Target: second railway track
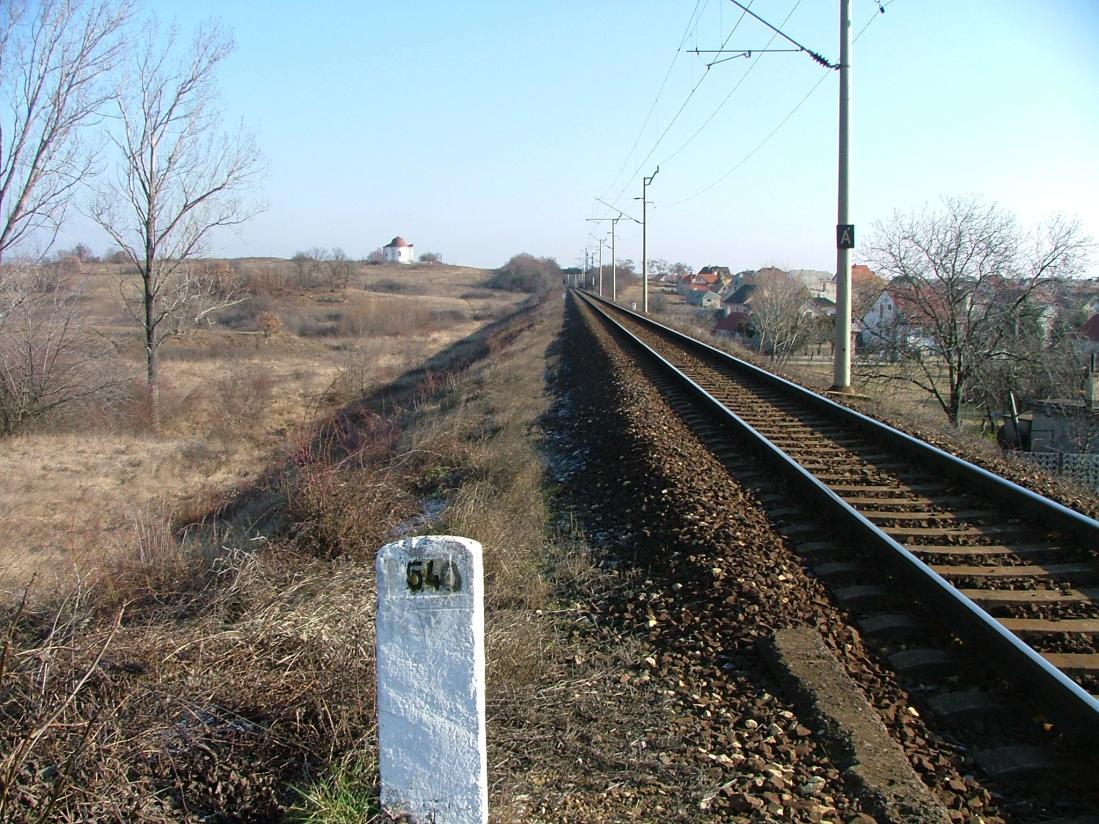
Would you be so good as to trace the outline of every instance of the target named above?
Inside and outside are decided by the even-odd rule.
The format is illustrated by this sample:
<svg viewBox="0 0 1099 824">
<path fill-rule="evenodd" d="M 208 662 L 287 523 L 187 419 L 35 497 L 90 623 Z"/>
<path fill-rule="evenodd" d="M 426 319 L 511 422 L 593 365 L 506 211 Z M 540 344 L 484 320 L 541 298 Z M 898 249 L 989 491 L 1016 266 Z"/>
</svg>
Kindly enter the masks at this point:
<svg viewBox="0 0 1099 824">
<path fill-rule="evenodd" d="M 877 584 L 859 584 L 863 568 L 881 566 L 897 573 L 942 621 L 947 631 L 965 641 L 1065 731 L 1094 739 L 1099 730 L 1099 654 L 1098 523 L 888 427 L 639 316 L 587 296 L 579 296 L 642 351 L 652 370 L 700 405 L 696 421 L 714 452 L 736 462 L 744 446 L 724 443 L 722 439 L 754 437 L 757 453 L 747 471 L 781 475 L 830 527 L 823 535 L 819 526 L 800 522 L 796 505 L 774 507 L 770 515 L 786 522 L 787 535 L 803 532 L 800 550 L 818 576 L 839 582 L 837 597 L 891 599 Z M 879 609 L 863 626 L 863 632 L 919 631 L 920 621 Z M 935 666 L 935 652 L 905 644 L 894 657 L 899 667 Z M 991 699 L 973 692 L 951 697 L 956 705 L 979 709 Z M 848 542 L 860 544 L 860 554 L 844 551 Z"/>
</svg>

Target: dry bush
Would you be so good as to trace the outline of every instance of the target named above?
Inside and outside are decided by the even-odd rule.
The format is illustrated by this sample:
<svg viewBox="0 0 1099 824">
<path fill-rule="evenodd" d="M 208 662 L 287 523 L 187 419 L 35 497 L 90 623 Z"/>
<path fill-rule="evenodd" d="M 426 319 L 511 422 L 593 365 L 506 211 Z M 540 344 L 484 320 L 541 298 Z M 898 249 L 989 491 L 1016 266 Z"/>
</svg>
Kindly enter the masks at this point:
<svg viewBox="0 0 1099 824">
<path fill-rule="evenodd" d="M 241 364 L 234 367 L 212 383 L 209 418 L 210 424 L 216 434 L 227 440 L 251 432 L 263 419 L 264 414 L 270 404 L 276 380 L 269 370 L 258 364 Z"/>
<path fill-rule="evenodd" d="M 216 568 L 220 582 L 199 596 L 164 607 L 161 620 L 134 621 L 128 611 L 92 621 L 85 606 L 99 596 L 87 588 L 49 608 L 9 609 L 0 621 L 5 640 L 0 689 L 0 819 L 7 821 L 70 820 L 200 821 L 230 813 L 235 820 L 279 819 L 297 797 L 289 787 L 306 783 L 328 763 L 368 746 L 375 717 L 373 662 L 373 580 L 368 566 L 331 566 L 270 553 L 261 558 L 237 552 Z"/>
<path fill-rule="evenodd" d="M 322 558 L 364 557 L 376 550 L 392 532 L 395 524 L 416 514 L 416 503 L 406 490 L 402 473 L 390 465 L 399 432 L 392 422 L 367 411 L 323 421 L 310 441 L 299 444 L 292 457 L 292 464 L 283 483 L 286 496 L 286 519 L 290 523 L 295 545 L 309 555 Z"/>
<path fill-rule="evenodd" d="M 257 319 L 260 330 L 263 332 L 265 340 L 277 335 L 282 329 L 282 322 L 280 316 L 271 310 L 263 313 Z"/>
<path fill-rule="evenodd" d="M 339 372 L 335 379 L 326 391 L 324 397 L 324 402 L 340 405 L 359 399 L 365 396 L 377 386 L 381 379 L 378 361 L 385 348 L 375 341 L 367 338 L 347 348 L 344 352 Z"/>
<path fill-rule="evenodd" d="M 217 315 L 217 323 L 227 328 L 240 331 L 256 331 L 261 329 L 261 318 L 275 310 L 275 300 L 267 290 L 260 290 L 240 302 L 220 311 Z"/>
<path fill-rule="evenodd" d="M 56 415 L 77 403 L 93 401 L 97 395 L 109 393 L 124 380 L 114 349 L 105 339 L 92 333 L 81 308 L 88 283 L 70 284 L 67 276 L 52 277 L 53 268 L 0 266 L 0 437 L 56 421 Z"/>
<path fill-rule="evenodd" d="M 293 524 L 294 543 L 301 551 L 320 558 L 365 557 L 387 541 L 394 523 L 416 514 L 416 506 L 392 473 L 385 469 L 345 469 L 314 464 L 300 469 L 287 488 L 287 516 Z"/>
<path fill-rule="evenodd" d="M 411 302 L 370 301 L 350 308 L 339 315 L 336 327 L 336 334 L 351 337 L 424 335 L 439 328 L 438 310 Z"/>
<path fill-rule="evenodd" d="M 414 288 L 412 283 L 391 278 L 383 278 L 368 284 L 367 288 L 373 291 L 387 293 L 397 293 L 410 291 Z"/>
</svg>

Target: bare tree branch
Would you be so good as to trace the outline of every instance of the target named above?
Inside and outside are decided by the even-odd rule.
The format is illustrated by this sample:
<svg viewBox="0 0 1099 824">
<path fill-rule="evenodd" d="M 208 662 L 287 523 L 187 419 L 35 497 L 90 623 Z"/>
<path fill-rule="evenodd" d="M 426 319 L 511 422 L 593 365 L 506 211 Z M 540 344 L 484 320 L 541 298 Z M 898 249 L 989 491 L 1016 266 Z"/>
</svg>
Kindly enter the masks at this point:
<svg viewBox="0 0 1099 824">
<path fill-rule="evenodd" d="M 0 114 L 0 260 L 8 250 L 42 230 L 49 234 L 43 248 L 47 252 L 59 230 L 74 189 L 95 171 L 96 151 L 83 140 L 83 129 L 97 118 L 112 95 L 106 79 L 125 47 L 124 30 L 133 10 L 131 0 L 39 0 L 31 17 L 24 2 L 0 4 L 0 96 L 8 105 Z"/>
<path fill-rule="evenodd" d="M 1040 332 L 1040 319 L 1049 311 L 1053 285 L 1083 270 L 1089 243 L 1077 224 L 1059 217 L 1027 236 L 1020 232 L 1012 215 L 996 205 L 972 197 L 945 199 L 942 211 L 895 216 L 888 224 L 877 223 L 869 251 L 879 273 L 891 279 L 863 319 L 863 334 L 868 350 L 858 366 L 863 379 L 909 382 L 932 394 L 951 423 L 957 425 L 963 405 L 976 402 L 989 405 L 1003 400 L 1005 376 L 1018 373 L 1026 363 L 1038 364 L 1047 356 L 1048 336 Z"/>
</svg>

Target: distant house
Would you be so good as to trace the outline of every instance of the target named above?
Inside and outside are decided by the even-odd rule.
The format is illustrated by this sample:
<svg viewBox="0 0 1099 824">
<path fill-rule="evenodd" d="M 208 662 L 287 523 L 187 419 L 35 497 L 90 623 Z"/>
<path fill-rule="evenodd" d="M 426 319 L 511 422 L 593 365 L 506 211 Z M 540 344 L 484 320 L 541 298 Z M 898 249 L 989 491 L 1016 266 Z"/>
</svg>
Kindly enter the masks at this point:
<svg viewBox="0 0 1099 824">
<path fill-rule="evenodd" d="M 895 350 L 899 347 L 915 347 L 934 350 L 936 343 L 926 330 L 933 325 L 934 316 L 945 316 L 945 297 L 935 286 L 929 287 L 919 294 L 910 281 L 903 277 L 898 277 L 888 284 L 860 320 L 862 344 L 871 350 Z"/>
<path fill-rule="evenodd" d="M 396 236 L 387 245 L 383 247 L 383 256 L 385 261 L 389 263 L 394 263 L 411 264 L 414 260 L 414 245 L 407 242 L 402 236 Z"/>
<path fill-rule="evenodd" d="M 811 298 L 824 298 L 834 303 L 836 299 L 837 286 L 834 273 L 819 270 L 801 269 L 793 269 L 788 272 L 789 276 L 805 286 Z"/>
<path fill-rule="evenodd" d="M 698 274 L 708 278 L 712 277 L 713 279 L 708 281 L 713 285 L 716 286 L 715 291 L 719 291 L 719 287 L 724 287 L 732 282 L 733 276 L 729 268 L 723 266 L 709 265 L 702 268 Z"/>
<path fill-rule="evenodd" d="M 825 297 L 819 296 L 815 296 L 808 299 L 805 306 L 805 313 L 817 317 L 834 317 L 836 313 L 836 302 Z"/>
<path fill-rule="evenodd" d="M 739 313 L 751 313 L 750 305 L 754 294 L 759 287 L 754 283 L 745 283 L 730 293 L 723 299 L 722 303 L 726 317 Z"/>
<path fill-rule="evenodd" d="M 1099 353 L 1099 313 L 1091 316 L 1079 329 L 1079 338 L 1075 343 L 1077 350 L 1083 354 Z"/>
<path fill-rule="evenodd" d="M 703 292 L 693 292 L 689 294 L 689 298 L 694 304 L 699 306 L 704 309 L 717 309 L 721 307 L 721 297 L 715 292 L 711 290 Z"/>
<path fill-rule="evenodd" d="M 750 337 L 752 332 L 750 325 L 750 314 L 746 312 L 738 312 L 721 317 L 717 322 L 712 329 L 714 334 L 745 337 Z"/>
<path fill-rule="evenodd" d="M 709 278 L 700 275 L 688 274 L 681 277 L 676 285 L 676 291 L 685 296 L 692 290 L 701 290 L 706 291 L 710 289 L 712 284 L 716 280 L 716 276 Z"/>
</svg>

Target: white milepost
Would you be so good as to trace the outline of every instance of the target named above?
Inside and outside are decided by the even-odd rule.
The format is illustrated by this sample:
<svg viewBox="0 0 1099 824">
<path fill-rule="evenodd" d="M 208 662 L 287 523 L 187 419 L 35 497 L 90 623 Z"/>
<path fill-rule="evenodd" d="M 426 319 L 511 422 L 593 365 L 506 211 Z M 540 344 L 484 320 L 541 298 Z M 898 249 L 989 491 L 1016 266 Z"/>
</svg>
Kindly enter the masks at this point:
<svg viewBox="0 0 1099 824">
<path fill-rule="evenodd" d="M 378 604 L 376 631 L 381 800 L 385 813 L 434 824 L 487 824 L 488 815 L 482 546 L 474 540 L 452 536 L 423 536 L 390 543 L 380 549 L 377 556 Z"/>
</svg>

